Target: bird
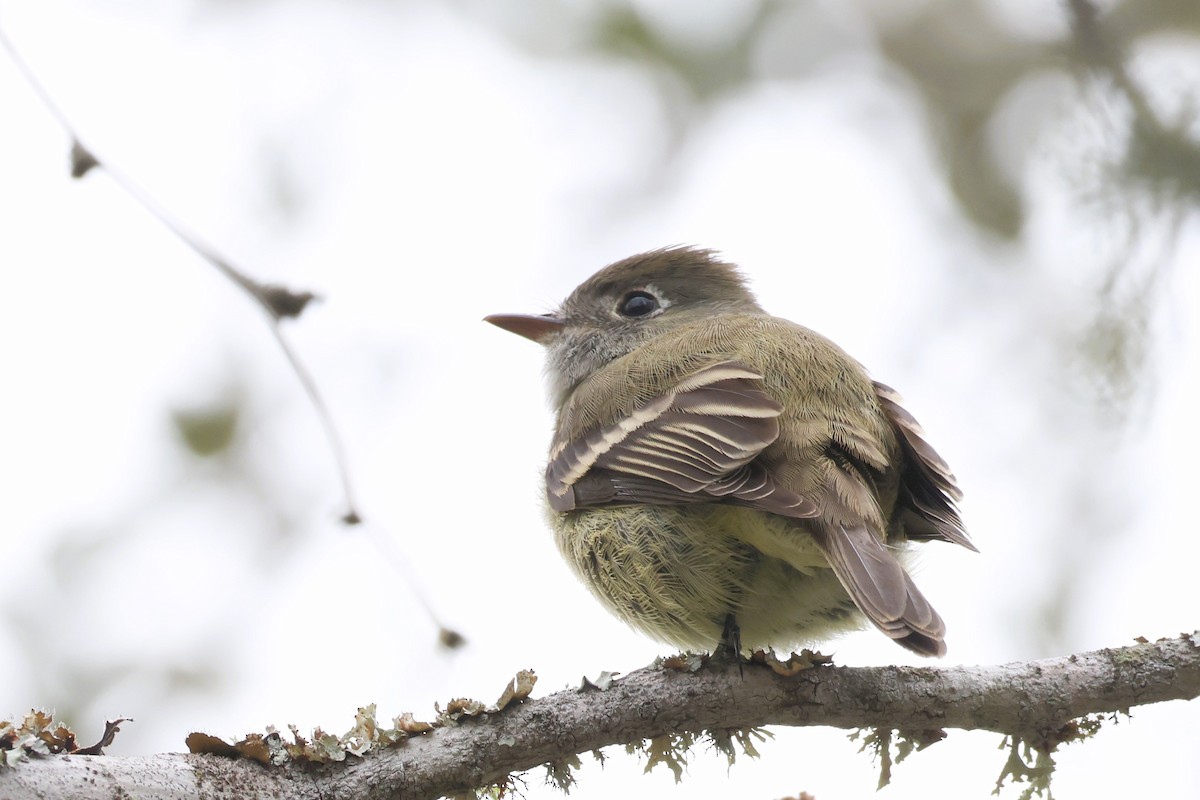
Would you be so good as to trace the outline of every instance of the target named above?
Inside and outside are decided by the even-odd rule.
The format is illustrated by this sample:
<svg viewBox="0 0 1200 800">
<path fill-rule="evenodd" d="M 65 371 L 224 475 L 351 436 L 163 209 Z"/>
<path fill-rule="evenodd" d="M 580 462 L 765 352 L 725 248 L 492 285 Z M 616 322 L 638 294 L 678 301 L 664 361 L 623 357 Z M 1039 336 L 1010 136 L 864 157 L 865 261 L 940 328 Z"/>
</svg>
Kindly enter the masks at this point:
<svg viewBox="0 0 1200 800">
<path fill-rule="evenodd" d="M 924 657 L 945 655 L 945 623 L 906 570 L 910 542 L 945 541 L 974 550 L 957 506 L 962 496 L 955 477 L 896 393 L 824 335 L 763 311 L 739 269 L 707 248 L 676 245 L 634 255 L 606 266 L 579 285 L 554 312 L 543 314 L 493 314 L 484 320 L 545 346 L 550 401 L 557 414 L 545 472 L 546 512 L 559 550 L 586 586 L 620 619 L 653 638 L 686 650 L 719 652 L 807 646 L 869 623 L 901 646 Z"/>
</svg>

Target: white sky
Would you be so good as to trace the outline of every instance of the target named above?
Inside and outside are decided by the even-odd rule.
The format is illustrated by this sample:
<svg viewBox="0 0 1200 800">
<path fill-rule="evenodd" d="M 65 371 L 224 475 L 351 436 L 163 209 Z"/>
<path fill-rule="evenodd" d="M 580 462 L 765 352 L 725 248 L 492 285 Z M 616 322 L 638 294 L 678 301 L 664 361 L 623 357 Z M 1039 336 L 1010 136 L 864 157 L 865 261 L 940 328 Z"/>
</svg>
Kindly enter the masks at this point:
<svg viewBox="0 0 1200 800">
<path fill-rule="evenodd" d="M 362 507 L 407 554 L 439 612 L 471 640 L 465 651 L 443 654 L 407 586 L 360 532 L 339 529 L 340 492 L 321 433 L 255 308 L 98 172 L 77 183 L 66 177 L 67 138 L 6 60 L 0 60 L 0 272 L 7 290 L 0 320 L 0 479 L 7 515 L 0 532 L 1 715 L 92 698 L 71 721 L 84 739 L 108 716 L 133 716 L 111 753 L 179 750 L 191 729 L 232 737 L 270 724 L 349 729 L 356 706 L 376 701 L 382 719 L 465 695 L 491 701 L 518 668 L 536 669 L 539 697 L 605 670 L 630 671 L 666 651 L 611 619 L 569 575 L 541 519 L 539 476 L 550 427 L 536 346 L 479 322 L 487 312 L 547 310 L 597 267 L 640 250 L 683 241 L 717 248 L 744 267 L 768 309 L 828 334 L 906 397 L 968 492 L 963 511 L 982 555 L 929 545 L 917 579 L 950 625 L 948 664 L 1006 662 L 1175 634 L 1198 627 L 1193 491 L 1198 432 L 1197 226 L 1185 226 L 1155 332 L 1156 383 L 1140 422 L 1111 436 L 1086 423 L 1085 397 L 1046 402 L 1059 332 L 1080 325 L 1091 268 L 1108 246 L 1073 205 L 1054 140 L 1034 142 L 1020 165 L 1032 208 L 1028 234 L 1016 247 L 990 244 L 964 224 L 939 179 L 913 98 L 876 57 L 851 6 L 817 15 L 850 53 L 808 79 L 766 81 L 708 107 L 672 161 L 661 101 L 642 71 L 591 58 L 535 59 L 449 4 L 257 3 L 202 15 L 187 2 L 7 2 L 0 21 L 88 143 L 255 276 L 317 291 L 325 298 L 288 331 L 319 382 L 344 434 Z M 603 772 L 586 768 L 572 797 L 600 798 L 633 791 L 692 798 L 872 795 L 877 771 L 838 730 L 783 731 L 728 772 L 719 758 L 698 752 L 681 786 L 615 752 Z M 1200 748 L 1192 705 L 1144 708 L 1091 742 L 1059 753 L 1058 796 L 1196 797 L 1200 779 L 1189 765 Z M 241 382 L 249 393 L 248 456 L 297 531 L 263 535 L 280 523 L 252 496 L 177 458 L 167 411 L 210 403 Z M 1004 761 L 997 736 L 957 733 L 900 766 L 882 798 L 984 796 Z M 1061 642 L 1040 646 L 1035 614 L 1066 559 L 1088 565 Z M 839 664 L 917 663 L 882 637 L 870 632 L 830 643 Z M 126 663 L 220 666 L 227 678 L 216 686 L 182 689 L 153 672 L 110 680 Z M 708 36 L 739 21 L 736 2 L 686 26 L 677 3 L 656 7 L 654 18 L 681 36 Z M 272 209 L 279 174 L 300 207 L 291 223 Z M 19 617 L 45 627 L 33 655 L 11 621 Z M 1080 477 L 1094 487 L 1094 506 L 1076 512 Z M 526 796 L 553 797 L 534 772 Z M 1062 80 L 1041 89 L 1070 97 Z M 1099 557 L 1078 558 L 1103 538 Z"/>
</svg>

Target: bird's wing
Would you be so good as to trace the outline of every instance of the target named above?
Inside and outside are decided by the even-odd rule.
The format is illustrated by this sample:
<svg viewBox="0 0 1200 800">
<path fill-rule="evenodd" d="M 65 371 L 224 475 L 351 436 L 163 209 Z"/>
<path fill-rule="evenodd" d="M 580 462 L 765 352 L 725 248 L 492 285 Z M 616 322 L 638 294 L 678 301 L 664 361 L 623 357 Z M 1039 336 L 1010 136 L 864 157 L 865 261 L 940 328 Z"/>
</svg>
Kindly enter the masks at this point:
<svg viewBox="0 0 1200 800">
<path fill-rule="evenodd" d="M 911 539 L 939 539 L 955 543 L 973 550 L 978 550 L 969 539 L 956 505 L 963 495 L 948 465 L 926 440 L 922 429 L 914 417 L 901 406 L 899 393 L 884 384 L 875 381 L 874 386 L 883 412 L 895 430 L 904 456 L 897 510 L 904 524 L 905 535 Z"/>
<path fill-rule="evenodd" d="M 732 502 L 791 517 L 809 517 L 818 513 L 814 503 L 778 483 L 756 457 L 778 438 L 782 406 L 762 389 L 762 376 L 737 361 L 710 364 L 685 377 L 671 389 L 612 422 L 592 428 L 574 440 L 556 440 L 546 472 L 547 493 L 552 509 L 562 512 L 584 507 L 641 503 L 674 505 L 698 502 Z"/>
<path fill-rule="evenodd" d="M 891 550 L 884 545 L 878 535 L 862 524 L 818 525 L 817 540 L 839 580 L 859 608 L 877 628 L 906 648 L 923 655 L 940 656 L 945 654 L 944 634 L 946 629 L 941 618 L 917 587 Z"/>
<path fill-rule="evenodd" d="M 809 527 L 841 583 L 858 606 L 876 627 L 905 647 L 923 655 L 940 656 L 945 653 L 943 621 L 902 566 L 893 550 L 885 544 L 883 531 L 862 514 L 861 497 L 874 494 L 866 470 L 852 460 L 831 458 L 826 466 L 825 488 L 816 497 L 824 512 Z M 974 549 L 965 531 L 955 503 L 962 495 L 947 464 L 928 443 L 917 421 L 900 406 L 898 393 L 881 383 L 873 384 L 884 417 L 895 432 L 901 450 L 899 494 L 893 514 L 902 520 L 906 538 L 947 540 Z"/>
</svg>

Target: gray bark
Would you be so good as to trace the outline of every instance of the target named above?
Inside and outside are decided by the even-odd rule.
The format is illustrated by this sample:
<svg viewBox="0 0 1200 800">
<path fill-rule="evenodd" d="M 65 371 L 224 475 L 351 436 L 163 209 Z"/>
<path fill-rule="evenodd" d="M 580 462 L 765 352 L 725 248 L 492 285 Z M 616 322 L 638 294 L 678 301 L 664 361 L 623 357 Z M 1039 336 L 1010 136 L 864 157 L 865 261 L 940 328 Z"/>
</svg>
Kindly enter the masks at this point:
<svg viewBox="0 0 1200 800">
<path fill-rule="evenodd" d="M 1200 697 L 1200 636 L 1184 635 L 1179 638 L 1026 663 L 978 667 L 817 667 L 786 677 L 760 665 L 747 665 L 742 676 L 734 664 L 709 665 L 695 672 L 648 667 L 619 680 L 607 689 L 567 690 L 415 736 L 398 745 L 333 765 L 276 767 L 208 755 L 164 754 L 144 757 L 60 756 L 33 759 L 0 772 L 0 799 L 137 797 L 200 800 L 223 797 L 256 798 L 432 798 L 500 781 L 509 774 L 613 744 L 636 742 L 666 734 L 775 725 L 892 728 L 916 733 L 945 728 L 997 731 L 1050 748 L 1061 739 L 1069 721 L 1088 714 L 1119 712 L 1138 705 Z"/>
</svg>

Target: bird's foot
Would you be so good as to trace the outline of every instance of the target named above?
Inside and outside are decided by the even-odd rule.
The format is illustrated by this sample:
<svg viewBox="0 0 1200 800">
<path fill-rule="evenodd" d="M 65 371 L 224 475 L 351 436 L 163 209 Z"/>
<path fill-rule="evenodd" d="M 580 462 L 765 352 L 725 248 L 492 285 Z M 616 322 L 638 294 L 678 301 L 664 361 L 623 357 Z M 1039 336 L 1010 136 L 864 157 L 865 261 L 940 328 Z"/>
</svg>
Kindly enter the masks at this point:
<svg viewBox="0 0 1200 800">
<path fill-rule="evenodd" d="M 744 676 L 744 660 L 741 654 L 741 645 L 740 628 L 733 613 L 729 613 L 726 617 L 721 638 L 712 654 L 713 659 L 719 661 L 729 661 L 737 663 L 740 675 Z"/>
</svg>

